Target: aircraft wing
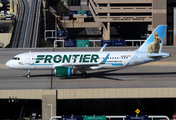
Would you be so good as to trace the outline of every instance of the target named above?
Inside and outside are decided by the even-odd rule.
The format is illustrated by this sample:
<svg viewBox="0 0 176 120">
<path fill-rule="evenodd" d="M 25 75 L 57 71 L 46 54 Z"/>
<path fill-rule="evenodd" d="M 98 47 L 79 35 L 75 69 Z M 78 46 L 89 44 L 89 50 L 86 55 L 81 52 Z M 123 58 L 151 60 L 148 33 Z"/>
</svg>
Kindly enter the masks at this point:
<svg viewBox="0 0 176 120">
<path fill-rule="evenodd" d="M 65 64 L 59 66 L 68 67 L 76 67 L 74 68 L 86 67 L 99 66 L 101 64 L 105 64 L 110 54 L 109 54 L 99 63 L 90 63 L 76 64 L 78 63 L 74 64 Z"/>
<path fill-rule="evenodd" d="M 95 63 L 97 64 L 68 64 L 62 65 L 60 66 L 66 67 L 70 67 L 79 69 L 80 68 L 85 68 L 95 66 L 99 66 L 99 63 Z"/>
</svg>

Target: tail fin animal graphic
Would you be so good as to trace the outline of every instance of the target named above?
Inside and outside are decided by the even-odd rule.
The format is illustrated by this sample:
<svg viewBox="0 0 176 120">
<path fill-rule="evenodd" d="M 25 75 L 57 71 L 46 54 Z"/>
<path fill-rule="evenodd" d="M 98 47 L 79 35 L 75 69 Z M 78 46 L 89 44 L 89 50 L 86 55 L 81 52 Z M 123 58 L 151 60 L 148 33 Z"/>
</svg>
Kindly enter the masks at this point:
<svg viewBox="0 0 176 120">
<path fill-rule="evenodd" d="M 138 50 L 138 52 L 153 53 L 157 53 L 161 52 L 162 47 L 163 43 L 166 30 L 167 26 L 168 25 L 159 25 L 147 39 L 143 44 Z"/>
</svg>

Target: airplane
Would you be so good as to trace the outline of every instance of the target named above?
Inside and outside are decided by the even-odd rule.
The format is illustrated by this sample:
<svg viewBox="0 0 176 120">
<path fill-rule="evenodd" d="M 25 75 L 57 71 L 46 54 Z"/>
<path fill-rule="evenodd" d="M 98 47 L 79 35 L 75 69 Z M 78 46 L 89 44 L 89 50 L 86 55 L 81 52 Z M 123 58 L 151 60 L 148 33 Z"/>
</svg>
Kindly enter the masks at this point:
<svg viewBox="0 0 176 120">
<path fill-rule="evenodd" d="M 128 67 L 142 64 L 170 57 L 172 55 L 168 53 L 161 52 L 162 47 L 167 26 L 168 25 L 159 25 L 152 33 L 142 45 L 137 50 L 131 51 L 104 51 L 106 44 L 104 45 L 100 51 L 87 51 L 81 52 L 83 51 L 71 52 L 73 51 L 65 52 L 32 52 L 30 51 L 26 53 L 22 53 L 14 56 L 11 60 L 7 61 L 6 66 L 13 69 L 28 70 L 27 77 L 30 78 L 30 70 L 55 70 L 55 73 L 56 77 L 69 77 L 74 74 L 78 72 L 81 72 L 82 77 L 86 77 L 86 71 L 90 70 L 111 69 L 115 69 L 117 70 L 126 67 Z"/>
</svg>

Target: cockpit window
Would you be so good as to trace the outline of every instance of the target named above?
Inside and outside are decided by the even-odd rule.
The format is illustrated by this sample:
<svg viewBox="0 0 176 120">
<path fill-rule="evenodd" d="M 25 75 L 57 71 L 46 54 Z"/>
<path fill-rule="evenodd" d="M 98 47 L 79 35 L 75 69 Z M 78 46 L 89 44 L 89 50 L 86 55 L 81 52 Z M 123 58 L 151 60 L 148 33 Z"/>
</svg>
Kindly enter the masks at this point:
<svg viewBox="0 0 176 120">
<path fill-rule="evenodd" d="M 13 57 L 12 60 L 20 60 L 20 58 L 18 57 Z"/>
</svg>

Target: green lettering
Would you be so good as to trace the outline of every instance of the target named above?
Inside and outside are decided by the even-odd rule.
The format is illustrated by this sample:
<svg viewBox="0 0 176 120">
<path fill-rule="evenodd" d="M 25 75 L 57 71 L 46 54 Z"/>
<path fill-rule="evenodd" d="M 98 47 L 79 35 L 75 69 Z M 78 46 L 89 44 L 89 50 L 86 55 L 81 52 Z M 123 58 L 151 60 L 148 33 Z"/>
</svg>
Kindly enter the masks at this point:
<svg viewBox="0 0 176 120">
<path fill-rule="evenodd" d="M 53 61 L 56 63 L 60 63 L 62 59 L 62 56 L 60 55 L 55 55 Z"/>
<path fill-rule="evenodd" d="M 74 60 L 73 63 L 75 63 L 78 56 L 81 56 L 79 55 L 72 55 L 74 56 Z"/>
<path fill-rule="evenodd" d="M 47 60 L 50 64 L 51 63 L 51 59 L 54 58 L 50 55 L 46 55 L 44 63 L 47 63 Z"/>
<path fill-rule="evenodd" d="M 37 55 L 37 58 L 35 63 L 40 63 L 41 60 L 43 60 L 45 55 Z"/>
<path fill-rule="evenodd" d="M 71 55 L 69 55 L 69 57 L 65 55 L 64 54 L 62 63 L 64 63 L 66 60 L 69 64 L 70 63 Z"/>
<path fill-rule="evenodd" d="M 79 63 L 81 63 L 83 56 L 82 54 L 80 57 Z"/>
<path fill-rule="evenodd" d="M 99 59 L 99 56 L 97 54 L 93 54 L 91 58 L 90 62 L 94 62 L 92 61 L 97 62 L 97 59 Z"/>
<path fill-rule="evenodd" d="M 89 62 L 90 56 L 91 55 L 84 55 L 83 62 Z"/>
</svg>

